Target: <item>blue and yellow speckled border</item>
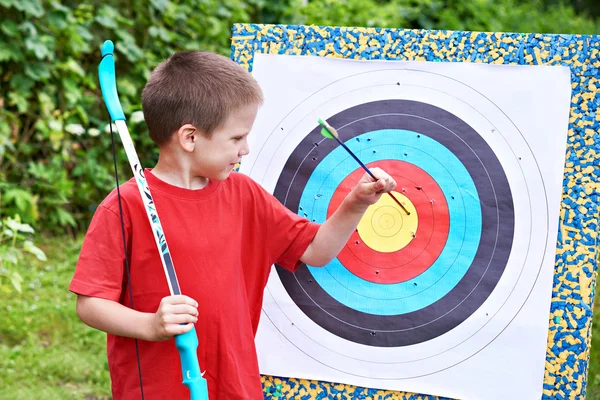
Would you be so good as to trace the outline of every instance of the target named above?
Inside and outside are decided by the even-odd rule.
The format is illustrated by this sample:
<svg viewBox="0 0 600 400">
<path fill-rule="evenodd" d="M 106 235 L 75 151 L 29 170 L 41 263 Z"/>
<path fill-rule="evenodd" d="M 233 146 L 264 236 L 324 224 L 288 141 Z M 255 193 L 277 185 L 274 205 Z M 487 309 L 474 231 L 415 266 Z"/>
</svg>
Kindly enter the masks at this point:
<svg viewBox="0 0 600 400">
<path fill-rule="evenodd" d="M 600 183 L 600 36 L 499 33 L 304 26 L 235 24 L 232 31 L 231 58 L 251 71 L 254 53 L 300 55 L 360 59 L 379 59 L 413 61 L 462 62 L 531 65 L 562 65 L 570 67 L 572 74 L 572 96 L 559 231 L 552 298 L 545 375 L 542 399 L 577 399 L 585 396 L 591 336 L 592 310 L 597 269 L 598 221 Z M 265 376 L 263 380 L 265 399 L 441 399 L 433 396 L 359 388 L 347 385 Z"/>
</svg>

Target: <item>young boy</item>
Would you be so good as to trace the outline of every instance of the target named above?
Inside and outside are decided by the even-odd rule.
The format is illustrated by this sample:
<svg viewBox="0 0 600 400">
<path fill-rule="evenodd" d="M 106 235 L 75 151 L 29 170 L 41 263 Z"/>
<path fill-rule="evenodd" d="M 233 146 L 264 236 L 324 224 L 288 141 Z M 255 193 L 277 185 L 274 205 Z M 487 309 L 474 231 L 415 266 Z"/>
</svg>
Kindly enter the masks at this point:
<svg viewBox="0 0 600 400">
<path fill-rule="evenodd" d="M 115 189 L 99 206 L 88 229 L 70 288 L 77 296 L 77 313 L 86 324 L 107 333 L 107 352 L 114 399 L 140 399 L 141 395 L 135 339 L 139 339 L 139 360 L 144 394 L 147 399 L 188 399 L 190 394 L 183 384 L 178 353 L 171 338 L 196 326 L 199 341 L 198 358 L 207 380 L 211 400 L 263 399 L 254 340 L 263 300 L 263 292 L 272 263 L 293 271 L 302 263 L 321 267 L 333 259 L 344 246 L 367 208 L 396 186 L 394 180 L 379 168 L 372 171 L 379 179 L 374 182 L 366 173 L 333 215 L 320 226 L 291 212 L 249 177 L 232 171 L 236 163 L 249 152 L 247 138 L 262 100 L 261 89 L 249 73 L 228 58 L 205 52 L 183 52 L 174 55 L 154 70 L 143 92 L 143 113 L 152 139 L 159 146 L 160 156 L 157 165 L 145 173 L 164 230 L 183 295 L 170 296 L 160 259 L 136 184 L 133 179 L 120 186 L 130 272 L 131 300 L 125 264 L 118 198 Z"/>
</svg>

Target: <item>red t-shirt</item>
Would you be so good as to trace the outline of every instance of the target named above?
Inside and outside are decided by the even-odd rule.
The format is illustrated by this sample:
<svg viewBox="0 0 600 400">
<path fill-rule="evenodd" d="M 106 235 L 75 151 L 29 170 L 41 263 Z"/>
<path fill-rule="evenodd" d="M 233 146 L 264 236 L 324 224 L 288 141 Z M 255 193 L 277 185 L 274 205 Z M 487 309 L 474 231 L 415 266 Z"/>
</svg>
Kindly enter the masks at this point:
<svg viewBox="0 0 600 400">
<path fill-rule="evenodd" d="M 202 190 L 189 190 L 170 185 L 158 179 L 147 169 L 146 176 L 168 244 L 182 293 L 198 301 L 199 318 L 196 327 L 199 343 L 197 352 L 201 368 L 207 381 L 211 400 L 263 399 L 254 340 L 262 307 L 263 293 L 272 264 L 276 263 L 293 272 L 299 264 L 299 259 L 315 236 L 319 226 L 291 212 L 259 185 L 243 174 L 233 173 L 224 181 L 212 181 Z M 73 293 L 113 300 L 130 307 L 117 195 L 115 189 L 98 207 L 86 234 L 70 289 Z M 130 264 L 134 309 L 145 312 L 156 312 L 162 298 L 170 294 L 159 255 L 136 183 L 133 179 L 120 186 Z M 179 356 L 173 340 L 158 342 L 139 341 L 144 394 L 147 399 L 189 399 L 189 390 L 183 385 Z M 107 334 L 107 351 L 114 399 L 141 399 L 134 339 Z"/>
</svg>

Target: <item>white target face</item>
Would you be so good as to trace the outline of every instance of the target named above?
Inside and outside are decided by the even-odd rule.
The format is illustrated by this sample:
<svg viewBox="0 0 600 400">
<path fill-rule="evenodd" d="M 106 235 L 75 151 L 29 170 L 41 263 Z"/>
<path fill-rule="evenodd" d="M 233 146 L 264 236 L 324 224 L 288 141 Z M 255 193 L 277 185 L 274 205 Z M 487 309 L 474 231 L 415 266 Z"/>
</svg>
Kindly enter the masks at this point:
<svg viewBox="0 0 600 400">
<path fill-rule="evenodd" d="M 457 366 L 490 345 L 514 320 L 530 296 L 544 265 L 549 264 L 547 244 L 551 235 L 548 197 L 540 165 L 523 133 L 505 111 L 471 85 L 438 72 L 392 63 L 345 72 L 278 114 L 259 119 L 251 135 L 251 152 L 242 162 L 241 171 L 251 176 L 293 211 L 322 224 L 329 217 L 362 172 L 354 159 L 338 144 L 319 135 L 318 118 L 325 118 L 338 132 L 342 141 L 367 165 L 382 167 L 399 182 L 398 192 L 415 211 L 412 219 L 392 211 L 388 204 L 377 204 L 334 262 L 321 269 L 303 265 L 294 275 L 275 266 L 267 284 L 259 335 L 285 342 L 309 360 L 339 374 L 372 380 L 397 381 L 427 376 Z M 257 58 L 254 72 L 261 78 L 273 57 Z M 317 72 L 307 69 L 301 80 Z M 287 99 L 295 93 L 281 92 Z M 267 97 L 267 105 L 278 100 Z M 541 318 L 547 320 L 547 310 Z"/>
</svg>

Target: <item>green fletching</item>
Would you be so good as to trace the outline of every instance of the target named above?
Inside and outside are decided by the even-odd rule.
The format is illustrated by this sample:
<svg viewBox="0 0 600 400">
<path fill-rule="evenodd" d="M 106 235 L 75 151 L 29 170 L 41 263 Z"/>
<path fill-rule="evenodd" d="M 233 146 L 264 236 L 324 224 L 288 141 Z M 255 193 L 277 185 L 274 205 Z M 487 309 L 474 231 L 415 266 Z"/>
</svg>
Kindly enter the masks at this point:
<svg viewBox="0 0 600 400">
<path fill-rule="evenodd" d="M 334 139 L 334 137 L 326 128 L 322 128 L 320 134 L 321 132 L 321 135 L 328 139 Z"/>
<path fill-rule="evenodd" d="M 322 127 L 321 132 L 320 130 L 321 135 L 328 139 L 334 139 L 334 137 L 329 131 L 326 127 L 326 126 L 325 122 L 321 119 L 319 117 L 318 121 L 319 123 Z"/>
</svg>

